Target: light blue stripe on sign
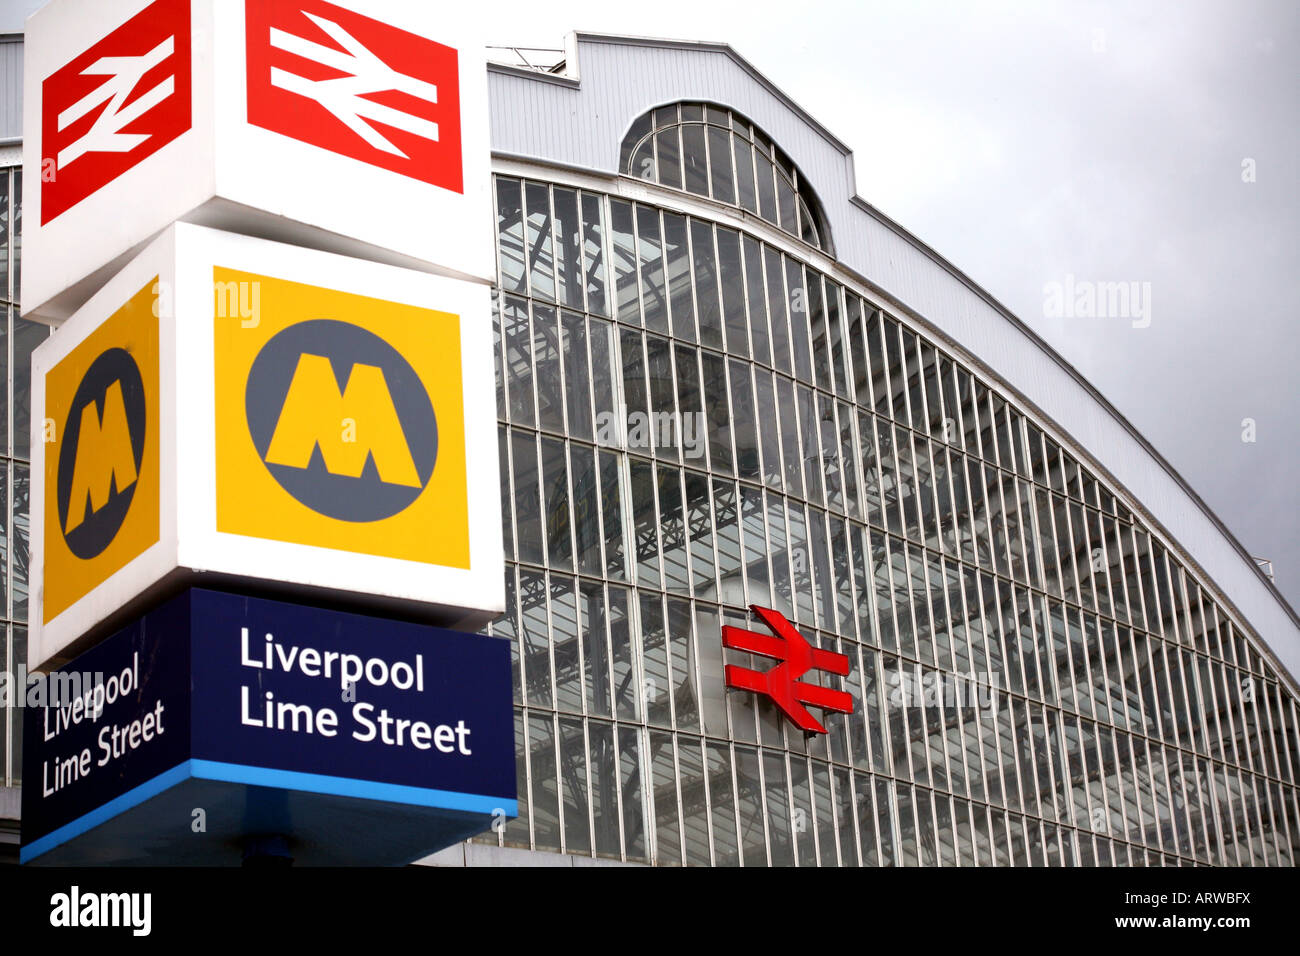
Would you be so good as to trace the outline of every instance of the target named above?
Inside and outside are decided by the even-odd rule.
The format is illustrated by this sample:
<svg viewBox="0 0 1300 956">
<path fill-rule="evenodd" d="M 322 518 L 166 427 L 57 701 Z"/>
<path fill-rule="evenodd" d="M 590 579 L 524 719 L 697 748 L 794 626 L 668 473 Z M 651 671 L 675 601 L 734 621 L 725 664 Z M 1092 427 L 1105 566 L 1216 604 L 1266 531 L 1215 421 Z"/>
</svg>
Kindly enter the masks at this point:
<svg viewBox="0 0 1300 956">
<path fill-rule="evenodd" d="M 192 761 L 184 761 L 171 769 L 111 800 L 69 823 L 34 841 L 20 849 L 20 863 L 26 863 L 56 847 L 153 797 L 190 777 Z"/>
<path fill-rule="evenodd" d="M 272 788 L 303 791 L 491 815 L 501 813 L 508 817 L 517 816 L 517 800 L 326 775 L 265 768 L 199 759 L 190 760 L 193 777 Z"/>
</svg>

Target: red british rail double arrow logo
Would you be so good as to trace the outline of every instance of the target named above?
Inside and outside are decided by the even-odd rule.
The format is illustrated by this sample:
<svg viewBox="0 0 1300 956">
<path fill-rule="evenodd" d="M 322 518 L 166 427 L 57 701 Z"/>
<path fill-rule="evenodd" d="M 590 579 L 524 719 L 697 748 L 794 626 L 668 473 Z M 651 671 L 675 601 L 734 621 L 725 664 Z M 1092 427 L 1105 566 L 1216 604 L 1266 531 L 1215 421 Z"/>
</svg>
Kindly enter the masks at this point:
<svg viewBox="0 0 1300 956">
<path fill-rule="evenodd" d="M 246 0 L 248 120 L 251 124 L 341 155 L 458 193 L 463 192 L 463 179 L 458 50 L 323 0 Z"/>
<path fill-rule="evenodd" d="M 834 712 L 852 713 L 853 698 L 846 692 L 803 682 L 801 678 L 811 671 L 821 671 L 842 676 L 849 674 L 849 660 L 846 655 L 813 647 L 781 613 L 752 604 L 751 608 L 775 635 L 771 636 L 728 625 L 722 628 L 723 647 L 777 659 L 779 663 L 765 672 L 728 664 L 725 669 L 726 686 L 766 695 L 799 727 L 808 733 L 827 733 L 826 729 L 803 705 L 810 705 Z"/>
<path fill-rule="evenodd" d="M 41 96 L 42 177 L 41 223 L 48 223 L 170 143 L 191 128 L 190 0 L 157 0 L 44 79 Z"/>
</svg>

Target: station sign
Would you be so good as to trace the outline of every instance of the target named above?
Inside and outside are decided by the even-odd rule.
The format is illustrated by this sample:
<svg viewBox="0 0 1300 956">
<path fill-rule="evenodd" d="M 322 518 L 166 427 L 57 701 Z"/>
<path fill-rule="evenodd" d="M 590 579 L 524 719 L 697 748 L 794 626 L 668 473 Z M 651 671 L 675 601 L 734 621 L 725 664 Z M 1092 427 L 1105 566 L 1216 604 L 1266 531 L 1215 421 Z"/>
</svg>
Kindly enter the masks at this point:
<svg viewBox="0 0 1300 956">
<path fill-rule="evenodd" d="M 517 815 L 509 643 L 502 639 L 198 588 L 186 590 L 28 688 L 30 708 L 25 719 L 21 861 L 73 864 L 238 864 L 243 835 L 272 832 L 284 836 L 297 863 L 405 864 Z"/>
<path fill-rule="evenodd" d="M 33 356 L 33 482 L 29 656 L 33 670 L 77 652 L 166 594 L 197 581 L 258 585 L 297 598 L 389 611 L 446 626 L 475 629 L 505 607 L 489 289 L 473 283 L 179 223 L 157 238 L 38 348 Z"/>
<path fill-rule="evenodd" d="M 29 19 L 24 50 L 25 207 L 22 303 L 26 317 L 58 324 L 79 307 L 135 252 L 174 221 L 185 221 L 490 284 L 494 271 L 484 47 L 469 19 L 440 5 L 368 0 L 52 0 Z"/>
<path fill-rule="evenodd" d="M 778 662 L 764 672 L 738 664 L 727 664 L 724 670 L 726 687 L 757 694 L 766 698 L 796 727 L 807 735 L 826 734 L 828 729 L 806 708 L 812 706 L 834 713 L 853 713 L 853 697 L 847 692 L 834 686 L 824 686 L 808 678 L 819 672 L 843 677 L 849 674 L 851 664 L 847 655 L 813 646 L 782 613 L 754 604 L 749 607 L 770 632 L 766 634 L 731 625 L 724 625 L 721 630 L 723 648 L 774 659 Z"/>
</svg>

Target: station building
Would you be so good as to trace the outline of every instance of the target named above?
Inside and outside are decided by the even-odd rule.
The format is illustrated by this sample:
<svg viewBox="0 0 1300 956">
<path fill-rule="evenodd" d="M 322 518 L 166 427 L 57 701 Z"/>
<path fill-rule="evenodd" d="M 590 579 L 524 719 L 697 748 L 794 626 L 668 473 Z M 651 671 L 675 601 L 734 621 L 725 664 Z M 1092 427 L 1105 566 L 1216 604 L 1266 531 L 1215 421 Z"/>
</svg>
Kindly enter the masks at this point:
<svg viewBox="0 0 1300 956">
<path fill-rule="evenodd" d="M 488 74 L 499 270 L 493 326 L 508 611 L 487 629 L 513 641 L 519 816 L 428 860 L 439 865 L 632 863 L 659 865 L 1293 865 L 1300 850 L 1300 619 L 1219 519 L 1113 406 L 1022 322 L 935 251 L 858 195 L 850 149 L 729 46 L 576 33 L 561 52 L 496 50 Z M 30 353 L 49 331 L 21 317 L 21 35 L 0 38 L 0 292 L 4 297 L 0 431 L 1 654 L 12 672 L 26 659 Z M 850 694 L 853 712 L 825 714 L 826 733 L 805 734 L 764 697 L 726 687 L 725 665 L 765 666 L 721 645 L 724 625 L 761 630 L 753 605 L 781 611 L 814 646 L 848 655 L 849 674 L 809 677 Z M 17 842 L 21 709 L 0 715 L 0 841 Z"/>
</svg>

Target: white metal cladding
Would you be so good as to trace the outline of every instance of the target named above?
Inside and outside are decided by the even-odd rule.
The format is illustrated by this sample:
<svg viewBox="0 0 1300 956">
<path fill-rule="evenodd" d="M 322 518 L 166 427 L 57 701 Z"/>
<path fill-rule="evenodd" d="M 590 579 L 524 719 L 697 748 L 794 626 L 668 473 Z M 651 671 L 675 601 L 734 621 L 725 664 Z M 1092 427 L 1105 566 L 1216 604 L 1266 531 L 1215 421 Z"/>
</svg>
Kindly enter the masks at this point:
<svg viewBox="0 0 1300 956">
<path fill-rule="evenodd" d="M 1244 617 L 1294 679 L 1300 680 L 1300 620 L 1218 519 L 1133 427 L 1045 343 L 957 270 L 856 195 L 851 151 L 725 44 L 650 40 L 580 33 L 570 36 L 565 76 L 495 65 L 488 69 L 493 154 L 617 175 L 621 141 L 633 121 L 655 106 L 686 100 L 712 101 L 748 116 L 789 155 L 823 204 L 839 264 L 953 341 L 1015 391 L 1130 494 L 1137 506 L 1171 537 Z"/>
<path fill-rule="evenodd" d="M 23 44 L 20 36 L 0 37 L 0 141 L 19 138 L 22 134 L 22 98 Z"/>
</svg>

